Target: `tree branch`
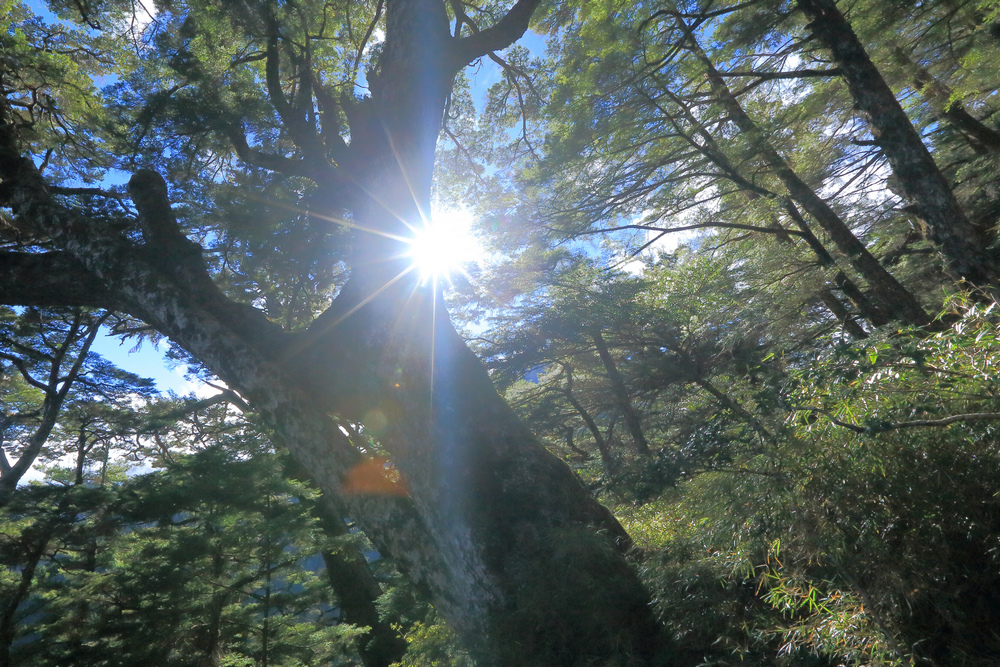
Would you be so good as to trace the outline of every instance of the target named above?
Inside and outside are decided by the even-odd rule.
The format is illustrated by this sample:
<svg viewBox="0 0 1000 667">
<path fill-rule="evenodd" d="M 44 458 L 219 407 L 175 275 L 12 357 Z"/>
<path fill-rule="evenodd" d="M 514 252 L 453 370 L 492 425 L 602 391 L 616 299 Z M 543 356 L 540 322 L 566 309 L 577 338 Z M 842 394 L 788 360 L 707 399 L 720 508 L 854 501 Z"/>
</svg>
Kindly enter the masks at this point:
<svg viewBox="0 0 1000 667">
<path fill-rule="evenodd" d="M 121 308 L 121 301 L 98 277 L 86 270 L 80 262 L 65 252 L 31 253 L 10 253 L 0 253 L 0 303 L 18 306 L 85 306 L 115 310 Z"/>
<path fill-rule="evenodd" d="M 203 249 L 199 244 L 188 239 L 181 229 L 171 208 L 168 196 L 167 184 L 160 174 L 150 169 L 141 169 L 132 176 L 128 184 L 128 191 L 138 211 L 141 230 L 146 249 L 152 251 L 149 258 L 151 262 L 166 273 L 180 280 L 197 280 L 200 287 L 215 289 L 202 255 Z"/>
<path fill-rule="evenodd" d="M 313 162 L 304 160 L 296 160 L 275 154 L 263 152 L 250 146 L 242 129 L 235 127 L 228 127 L 227 134 L 239 158 L 249 165 L 281 173 L 307 178 L 319 183 L 324 179 L 328 179 L 334 175 L 334 169 L 317 169 Z"/>
<path fill-rule="evenodd" d="M 842 71 L 838 68 L 830 69 L 808 69 L 779 72 L 734 71 L 725 72 L 721 71 L 718 72 L 719 76 L 724 77 L 756 77 L 764 80 L 785 79 L 828 76 L 839 76 Z"/>
<path fill-rule="evenodd" d="M 861 426 L 837 419 L 830 412 L 825 409 L 807 406 L 793 406 L 793 410 L 817 413 L 826 416 L 833 424 L 846 428 L 857 433 L 870 435 L 892 430 L 921 427 L 944 427 L 955 423 L 988 420 L 1000 420 L 1000 412 L 970 413 L 954 415 L 940 419 L 930 420 L 916 420 L 901 422 L 883 422 L 873 421 L 867 426 Z"/>
<path fill-rule="evenodd" d="M 370 39 L 379 20 L 380 20 L 384 5 L 384 0 L 379 0 L 376 6 L 375 14 L 372 20 L 369 24 L 360 44 L 354 61 L 351 70 L 351 78 L 356 79 L 358 68 L 365 49 Z"/>
<path fill-rule="evenodd" d="M 506 48 L 523 36 L 527 29 L 531 17 L 541 0 L 519 0 L 502 19 L 492 26 L 467 37 L 460 39 L 455 43 L 449 58 L 452 68 L 456 71 L 488 53 Z"/>
<path fill-rule="evenodd" d="M 577 236 L 596 234 L 627 230 L 637 230 L 667 233 L 671 233 L 703 229 L 721 228 L 732 229 L 738 229 L 770 234 L 805 236 L 802 232 L 795 230 L 789 230 L 781 228 L 752 226 L 735 223 L 709 222 L 705 223 L 668 228 L 637 224 L 623 225 L 607 228 L 583 230 L 573 233 Z"/>
<path fill-rule="evenodd" d="M 109 191 L 98 188 L 78 187 L 70 187 L 50 186 L 50 189 L 53 194 L 65 195 L 69 196 L 76 195 L 87 195 L 105 197 L 120 200 L 125 198 L 123 194 Z"/>
</svg>

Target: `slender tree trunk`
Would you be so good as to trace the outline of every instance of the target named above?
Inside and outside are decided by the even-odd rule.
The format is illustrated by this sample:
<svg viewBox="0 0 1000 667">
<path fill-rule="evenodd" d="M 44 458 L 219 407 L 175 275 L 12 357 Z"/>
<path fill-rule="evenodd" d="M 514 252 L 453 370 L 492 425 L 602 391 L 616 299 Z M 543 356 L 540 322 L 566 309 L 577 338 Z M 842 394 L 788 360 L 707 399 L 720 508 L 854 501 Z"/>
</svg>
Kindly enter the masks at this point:
<svg viewBox="0 0 1000 667">
<path fill-rule="evenodd" d="M 867 338 L 867 334 L 855 318 L 830 287 L 825 286 L 816 293 L 820 300 L 840 323 L 848 334 L 857 339 Z M 844 294 L 849 298 L 863 295 L 853 282 L 842 271 L 838 271 L 834 280 L 838 286 L 842 285 L 854 289 L 850 294 L 844 289 Z M 853 301 L 862 313 L 873 325 L 878 326 L 885 322 L 879 322 L 873 315 L 877 314 L 868 302 L 866 298 Z M 823 267 L 835 266 L 833 258 L 823 248 L 822 253 L 816 252 Z M 790 235 L 786 233 L 776 235 L 781 243 L 790 245 L 794 243 Z M 807 240 L 819 242 L 804 223 L 801 231 L 808 234 Z M 779 229 L 784 229 L 775 214 L 772 218 L 772 227 Z M 758 198 L 757 194 L 751 191 L 744 191 L 747 198 L 752 201 Z M 788 202 L 788 209 L 794 209 L 794 205 Z"/>
<path fill-rule="evenodd" d="M 847 256 L 851 264 L 867 281 L 882 308 L 907 324 L 921 325 L 927 323 L 930 318 L 913 295 L 900 284 L 877 260 L 829 205 L 795 173 L 788 163 L 773 147 L 727 86 L 723 78 L 688 28 L 687 39 L 690 49 L 703 64 L 713 93 L 730 115 L 732 121 L 748 138 L 756 153 L 786 188 L 791 198 L 798 202 L 826 233 L 837 248 Z"/>
<path fill-rule="evenodd" d="M 777 442 L 774 437 L 760 422 L 755 416 L 750 413 L 737 402 L 721 391 L 708 381 L 703 379 L 698 379 L 695 383 L 716 399 L 722 406 L 747 423 L 752 429 L 769 442 L 773 443 Z"/>
<path fill-rule="evenodd" d="M 13 657 L 10 652 L 17 634 L 17 613 L 20 606 L 27 597 L 33 583 L 35 571 L 44 553 L 52 532 L 50 528 L 44 527 L 40 532 L 34 547 L 25 559 L 21 562 L 17 586 L 6 596 L 0 600 L 0 667 L 14 667 Z"/>
<path fill-rule="evenodd" d="M 828 288 L 823 288 L 818 292 L 818 296 L 822 302 L 840 323 L 848 334 L 857 339 L 864 339 L 868 337 L 867 333 L 857 322 L 854 317 L 832 291 Z"/>
<path fill-rule="evenodd" d="M 914 88 L 923 95 L 939 118 L 946 121 L 965 138 L 969 146 L 977 153 L 1000 155 L 1000 132 L 981 121 L 968 112 L 962 102 L 952 98 L 952 90 L 944 83 L 933 76 L 930 71 L 911 60 L 908 54 L 901 49 L 895 49 L 893 53 L 894 59 L 902 65 L 912 76 Z"/>
<path fill-rule="evenodd" d="M 0 507 L 6 505 L 16 491 L 17 484 L 37 457 L 55 426 L 62 402 L 55 391 L 47 392 L 42 411 L 42 420 L 28 438 L 26 445 L 16 463 L 4 469 L 0 469 Z"/>
<path fill-rule="evenodd" d="M 570 450 L 582 460 L 590 460 L 592 457 L 590 453 L 581 449 L 574 442 L 575 427 L 566 423 L 563 427 L 565 443 Z"/>
<path fill-rule="evenodd" d="M 736 167 L 720 148 L 712 135 L 696 115 L 675 95 L 667 90 L 667 94 L 682 111 L 687 122 L 693 126 L 703 143 L 689 139 L 689 143 L 706 158 L 722 170 L 733 183 L 740 187 L 743 194 L 751 202 L 763 197 L 782 202 L 799 230 L 799 234 L 814 253 L 822 267 L 827 268 L 837 266 L 834 258 L 813 233 L 792 202 L 772 192 L 767 191 L 745 179 Z M 834 280 L 835 284 L 859 309 L 862 315 L 875 326 L 886 324 L 889 320 L 842 271 L 838 271 Z M 868 336 L 854 319 L 845 317 L 846 309 L 830 288 L 824 288 L 819 297 L 852 336 L 863 338 Z M 790 234 L 778 232 L 777 237 L 783 244 L 794 245 Z M 647 96 L 662 113 L 667 116 L 679 131 L 679 126 L 660 105 Z M 773 228 L 784 231 L 775 215 L 770 223 Z"/>
<path fill-rule="evenodd" d="M 809 27 L 813 36 L 830 51 L 847 84 L 856 107 L 867 117 L 874 138 L 888 159 L 907 196 L 920 207 L 921 217 L 927 222 L 932 240 L 938 245 L 955 277 L 995 292 L 998 280 L 998 258 L 990 248 L 991 238 L 967 219 L 948 183 L 893 93 L 868 55 L 864 47 L 833 0 L 798 0 L 798 6 L 810 20 Z"/>
<path fill-rule="evenodd" d="M 351 545 L 345 545 L 333 551 L 325 551 L 321 554 L 325 564 L 328 579 L 336 594 L 343 620 L 357 626 L 367 626 L 370 630 L 358 639 L 357 647 L 365 667 L 387 667 L 401 659 L 407 648 L 406 640 L 393 628 L 388 619 L 381 618 L 375 603 L 383 591 L 371 571 L 362 553 Z M 342 518 L 344 513 L 325 493 L 316 506 L 320 522 L 325 533 L 330 536 L 347 536 L 348 530 Z"/>
<path fill-rule="evenodd" d="M 63 342 L 57 349 L 50 362 L 50 370 L 43 404 L 41 421 L 30 436 L 17 461 L 13 465 L 9 464 L 5 455 L 0 455 L 0 508 L 8 503 L 20 480 L 30 469 L 43 447 L 56 423 L 61 408 L 72 385 L 80 374 L 83 364 L 96 337 L 101 323 L 106 319 L 107 314 L 86 326 L 83 325 L 84 315 L 78 311 L 73 323 Z M 63 364 L 70 349 L 78 341 L 81 330 L 85 330 L 83 341 L 77 357 L 68 370 L 63 371 Z"/>
<path fill-rule="evenodd" d="M 564 365 L 567 376 L 567 382 L 564 393 L 570 403 L 580 416 L 591 433 L 602 459 L 602 464 L 607 472 L 614 473 L 618 467 L 617 462 L 608 442 L 588 410 L 582 405 L 573 392 L 572 367 Z"/>
<path fill-rule="evenodd" d="M 647 457 L 651 455 L 650 449 L 641 425 L 641 419 L 631 400 L 623 378 L 616 364 L 600 331 L 595 329 L 591 336 L 612 386 L 612 390 L 618 407 L 621 411 L 637 452 L 642 455 Z"/>
</svg>

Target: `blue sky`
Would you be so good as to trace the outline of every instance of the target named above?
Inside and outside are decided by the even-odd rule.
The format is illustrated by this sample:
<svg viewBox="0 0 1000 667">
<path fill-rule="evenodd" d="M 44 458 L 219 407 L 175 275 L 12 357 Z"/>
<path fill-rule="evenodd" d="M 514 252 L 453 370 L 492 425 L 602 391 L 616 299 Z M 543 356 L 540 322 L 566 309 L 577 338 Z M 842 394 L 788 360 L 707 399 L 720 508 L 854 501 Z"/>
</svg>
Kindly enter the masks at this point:
<svg viewBox="0 0 1000 667">
<path fill-rule="evenodd" d="M 184 378 L 185 367 L 181 366 L 172 369 L 164 356 L 167 349 L 167 342 L 162 342 L 157 345 L 147 341 L 142 343 L 138 350 L 132 351 L 136 344 L 134 340 L 122 341 L 118 337 L 107 335 L 107 330 L 103 330 L 104 335 L 98 336 L 91 349 L 117 366 L 132 373 L 155 380 L 159 391 L 171 391 L 183 395 L 193 390 L 194 385 Z"/>
</svg>

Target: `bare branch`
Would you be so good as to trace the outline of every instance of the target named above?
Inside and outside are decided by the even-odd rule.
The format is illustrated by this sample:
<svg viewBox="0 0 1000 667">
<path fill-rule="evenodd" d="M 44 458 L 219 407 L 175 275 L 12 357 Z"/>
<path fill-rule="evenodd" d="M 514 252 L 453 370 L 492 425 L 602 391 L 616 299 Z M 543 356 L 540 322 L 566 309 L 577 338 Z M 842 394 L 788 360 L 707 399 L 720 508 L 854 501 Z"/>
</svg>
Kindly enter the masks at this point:
<svg viewBox="0 0 1000 667">
<path fill-rule="evenodd" d="M 450 55 L 450 65 L 456 71 L 478 58 L 486 55 L 491 52 L 505 49 L 519 39 L 527 30 L 530 19 L 541 0 L 519 0 L 502 19 L 492 26 L 467 37 L 459 39 L 455 44 Z"/>
<path fill-rule="evenodd" d="M 990 420 L 1000 420 L 1000 412 L 992 412 L 959 414 L 935 420 L 916 420 L 901 422 L 873 422 L 868 426 L 862 426 L 837 419 L 832 413 L 825 409 L 808 406 L 794 406 L 792 410 L 811 412 L 824 415 L 834 424 L 862 434 L 875 434 L 892 430 L 922 427 L 944 427 L 955 423 Z"/>
</svg>

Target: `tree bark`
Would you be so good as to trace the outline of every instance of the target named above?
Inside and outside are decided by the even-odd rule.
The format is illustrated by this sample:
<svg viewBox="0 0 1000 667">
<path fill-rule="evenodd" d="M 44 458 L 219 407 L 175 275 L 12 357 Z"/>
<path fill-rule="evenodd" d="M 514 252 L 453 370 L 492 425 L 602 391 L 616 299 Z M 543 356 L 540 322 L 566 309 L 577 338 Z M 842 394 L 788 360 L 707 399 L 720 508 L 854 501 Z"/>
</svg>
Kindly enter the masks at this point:
<svg viewBox="0 0 1000 667">
<path fill-rule="evenodd" d="M 954 277 L 995 292 L 998 280 L 997 255 L 990 248 L 992 240 L 985 231 L 977 228 L 967 219 L 948 183 L 893 93 L 868 55 L 864 47 L 833 0 L 798 0 L 798 6 L 810 20 L 808 27 L 814 37 L 830 51 L 847 84 L 856 107 L 866 116 L 875 140 L 887 157 L 907 196 L 920 207 L 921 215 L 928 225 L 931 238 L 939 247 Z"/>
</svg>

